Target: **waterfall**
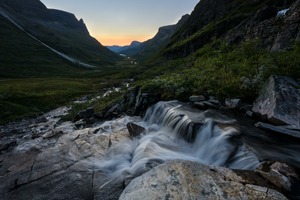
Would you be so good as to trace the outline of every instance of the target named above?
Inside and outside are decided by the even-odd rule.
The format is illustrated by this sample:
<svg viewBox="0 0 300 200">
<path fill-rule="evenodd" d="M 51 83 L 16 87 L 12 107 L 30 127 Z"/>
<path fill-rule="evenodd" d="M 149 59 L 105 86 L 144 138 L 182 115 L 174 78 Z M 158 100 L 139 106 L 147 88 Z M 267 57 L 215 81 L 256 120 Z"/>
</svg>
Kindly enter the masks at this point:
<svg viewBox="0 0 300 200">
<path fill-rule="evenodd" d="M 175 101 L 169 102 L 160 102 L 148 109 L 144 119 L 136 123 L 145 128 L 146 132 L 133 140 L 119 144 L 110 149 L 109 153 L 105 159 L 96 162 L 96 168 L 117 178 L 129 176 L 137 176 L 149 170 L 153 167 L 170 160 L 179 159 L 194 161 L 210 165 L 222 166 L 237 169 L 255 169 L 259 163 L 257 157 L 243 145 L 240 139 L 240 133 L 239 128 L 235 121 L 212 110 L 202 111 L 196 109 L 186 104 Z"/>
</svg>

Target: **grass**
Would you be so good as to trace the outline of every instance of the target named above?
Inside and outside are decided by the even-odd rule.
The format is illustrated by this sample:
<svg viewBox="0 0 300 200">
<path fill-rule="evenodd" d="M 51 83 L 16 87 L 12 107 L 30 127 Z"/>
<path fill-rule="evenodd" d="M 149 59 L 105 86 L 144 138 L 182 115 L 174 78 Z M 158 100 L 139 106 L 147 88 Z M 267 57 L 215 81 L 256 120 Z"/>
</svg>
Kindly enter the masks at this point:
<svg viewBox="0 0 300 200">
<path fill-rule="evenodd" d="M 167 46 L 162 53 L 167 56 L 177 55 L 175 57 L 184 57 L 194 52 L 199 48 L 208 43 L 211 42 L 214 37 L 220 38 L 227 32 L 234 28 L 241 23 L 250 16 L 254 16 L 257 11 L 263 7 L 268 4 L 274 4 L 274 1 L 269 0 L 255 1 L 251 1 L 235 0 L 226 5 L 224 9 L 226 10 L 225 14 L 217 13 L 213 20 L 208 20 L 199 18 L 204 11 L 198 8 L 192 14 L 190 19 L 191 23 L 187 23 L 172 36 L 171 40 Z"/>
<path fill-rule="evenodd" d="M 68 53 L 73 53 L 76 55 L 83 55 L 82 59 L 97 64 L 101 64 L 100 67 L 93 69 L 86 69 L 75 66 L 61 58 L 50 50 L 46 48 L 13 25 L 6 19 L 0 15 L 0 38 L 0 111 L 0 124 L 4 124 L 11 121 L 39 114 L 62 105 L 70 104 L 76 98 L 86 95 L 95 95 L 100 93 L 107 88 L 119 85 L 134 68 L 129 60 L 121 60 L 112 53 L 107 52 L 100 56 L 98 55 L 101 49 L 93 39 L 86 37 L 82 39 L 83 41 L 73 46 L 79 47 L 85 44 L 90 44 L 85 47 L 83 54 L 72 47 Z M 72 37 L 64 37 L 63 33 L 58 36 L 50 33 L 48 40 L 55 42 L 56 39 L 64 40 L 65 42 L 56 41 L 57 45 L 70 43 L 79 35 L 76 34 Z M 116 63 L 107 62 L 107 60 L 111 60 Z M 87 53 L 91 56 L 84 57 Z M 46 29 L 44 37 L 47 35 Z"/>
<path fill-rule="evenodd" d="M 176 51 L 189 43 L 193 43 L 203 36 L 210 35 L 218 26 L 224 22 L 240 16 L 239 10 L 235 9 L 225 17 L 208 24 L 183 40 L 178 39 L 166 49 L 156 53 L 153 58 L 142 65 L 133 65 L 130 59 L 121 60 L 113 64 L 105 64 L 98 68 L 89 70 L 76 67 L 66 62 L 9 23 L 0 16 L 0 34 L 1 38 L 0 45 L 0 124 L 19 119 L 36 115 L 62 105 L 68 105 L 77 98 L 88 95 L 93 96 L 101 95 L 107 88 L 118 87 L 127 79 L 135 79 L 137 85 L 142 85 L 143 89 L 162 94 L 163 100 L 172 99 L 187 100 L 190 95 L 198 94 L 211 95 L 221 98 L 232 97 L 241 98 L 250 102 L 255 98 L 262 84 L 271 74 L 291 76 L 296 79 L 300 79 L 300 45 L 296 44 L 290 51 L 273 53 L 257 48 L 259 41 L 249 41 L 239 45 L 228 45 L 222 40 L 213 38 L 187 56 L 179 56 L 169 59 L 163 56 L 166 52 Z M 74 104 L 70 114 L 64 118 L 71 120 L 79 111 L 91 106 L 99 111 L 121 99 L 126 91 L 112 93 L 99 101 L 95 101 L 82 104 Z M 257 5 L 253 5 L 250 10 L 246 12 L 253 12 Z M 95 60 L 93 62 L 98 63 L 101 61 Z M 93 58 L 85 58 L 91 61 Z"/>
<path fill-rule="evenodd" d="M 74 99 L 87 95 L 96 96 L 104 92 L 106 89 L 118 86 L 128 78 L 136 66 L 132 66 L 130 61 L 125 60 L 113 66 L 107 67 L 100 70 L 96 69 L 92 70 L 74 69 L 72 73 L 60 72 L 59 76 L 52 76 L 48 68 L 42 67 L 40 69 L 33 64 L 22 71 L 13 71 L 17 69 L 15 66 L 11 71 L 16 74 L 13 78 L 0 74 L 5 77 L 0 79 L 0 124 L 3 124 L 26 117 L 31 117 L 63 105 L 70 105 Z M 76 115 L 78 110 L 91 106 L 95 106 L 96 110 L 100 110 L 120 97 L 123 96 L 119 94 L 112 95 L 92 104 L 76 105 L 73 110 L 69 118 L 70 119 Z"/>
<path fill-rule="evenodd" d="M 282 52 L 271 52 L 258 48 L 259 41 L 251 41 L 243 43 L 239 46 L 233 45 L 228 45 L 221 40 L 214 39 L 214 41 L 204 46 L 194 53 L 187 57 L 165 62 L 163 65 L 153 66 L 151 68 L 145 69 L 143 73 L 138 76 L 145 80 L 140 82 L 143 86 L 145 90 L 153 90 L 160 91 L 165 99 L 169 99 L 176 98 L 182 100 L 187 100 L 190 95 L 197 94 L 213 95 L 222 98 L 241 98 L 251 103 L 257 95 L 264 81 L 271 75 L 280 75 L 289 76 L 299 80 L 300 76 L 300 45 L 296 44 L 290 51 Z M 152 79 L 145 79 L 147 74 L 151 74 Z M 165 71 L 160 69 L 166 69 Z"/>
<path fill-rule="evenodd" d="M 39 79 L 31 78 L 29 79 L 20 79 L 4 80 L 0 81 L 0 107 L 1 111 L 0 118 L 0 123 L 5 123 L 9 121 L 28 116 L 32 116 L 59 106 L 67 104 L 70 100 L 83 95 L 95 92 L 97 90 L 97 86 L 90 80 L 63 79 L 51 78 Z"/>
</svg>

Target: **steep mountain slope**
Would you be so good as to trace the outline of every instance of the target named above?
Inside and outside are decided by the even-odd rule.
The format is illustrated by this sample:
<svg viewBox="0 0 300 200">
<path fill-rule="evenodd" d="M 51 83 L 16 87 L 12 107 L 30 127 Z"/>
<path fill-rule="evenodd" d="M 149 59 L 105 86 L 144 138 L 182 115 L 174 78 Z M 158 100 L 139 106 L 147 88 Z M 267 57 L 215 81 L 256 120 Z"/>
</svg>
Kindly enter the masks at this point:
<svg viewBox="0 0 300 200">
<path fill-rule="evenodd" d="M 148 40 L 133 48 L 129 48 L 123 51 L 119 51 L 119 53 L 127 55 L 132 56 L 140 60 L 143 60 L 151 56 L 156 53 L 161 49 L 166 46 L 173 34 L 186 22 L 189 17 L 189 15 L 184 15 L 178 22 L 177 24 L 168 26 L 160 27 L 157 33 L 153 38 Z"/>
<path fill-rule="evenodd" d="M 195 8 L 190 17 L 182 27 L 173 35 L 170 43 L 169 43 L 164 51 L 164 56 L 171 58 L 175 58 L 179 56 L 186 56 L 200 48 L 204 45 L 208 43 L 214 38 L 226 38 L 228 42 L 236 44 L 251 39 L 261 39 L 261 46 L 269 49 L 278 50 L 290 47 L 292 42 L 287 47 L 286 44 L 274 44 L 286 36 L 288 36 L 288 40 L 294 41 L 299 31 L 299 1 L 289 0 L 280 1 L 280 0 L 273 1 L 269 0 L 249 0 L 245 1 L 237 0 L 201 0 Z M 276 17 L 278 11 L 292 7 L 283 17 Z"/>
<path fill-rule="evenodd" d="M 104 47 L 95 39 L 91 37 L 82 19 L 78 21 L 73 14 L 58 10 L 48 9 L 38 0 L 0 0 L 0 6 L 1 10 L 19 25 L 27 32 L 37 38 L 44 43 L 54 49 L 73 58 L 80 60 L 80 61 L 95 65 L 109 64 L 119 59 L 118 55 L 115 54 Z"/>
<path fill-rule="evenodd" d="M 148 79 L 143 84 L 147 90 L 160 92 L 168 99 L 176 98 L 186 100 L 189 95 L 200 94 L 216 96 L 223 98 L 239 97 L 246 101 L 253 100 L 265 80 L 271 75 L 288 76 L 300 81 L 300 0 L 201 0 L 197 5 L 189 18 L 171 38 L 165 48 L 161 49 L 157 56 L 147 62 L 144 67 L 140 69 L 137 79 L 141 80 Z"/>
<path fill-rule="evenodd" d="M 35 77 L 56 76 L 60 76 L 66 74 L 71 75 L 81 70 L 73 66 L 60 57 L 49 49 L 44 46 L 29 36 L 19 29 L 8 20 L 0 14 L 0 38 L 1 36 L 0 45 L 0 78 L 4 78 L 25 77 Z"/>
</svg>

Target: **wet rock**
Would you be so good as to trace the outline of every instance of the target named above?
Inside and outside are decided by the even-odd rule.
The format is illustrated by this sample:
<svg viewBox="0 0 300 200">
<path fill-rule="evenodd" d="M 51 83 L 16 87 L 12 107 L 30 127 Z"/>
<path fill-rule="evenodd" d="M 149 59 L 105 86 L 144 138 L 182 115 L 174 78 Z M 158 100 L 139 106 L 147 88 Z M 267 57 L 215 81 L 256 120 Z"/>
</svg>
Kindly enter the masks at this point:
<svg viewBox="0 0 300 200">
<path fill-rule="evenodd" d="M 46 117 L 45 116 L 41 116 L 37 118 L 36 117 L 35 123 L 44 123 L 48 121 Z"/>
<path fill-rule="evenodd" d="M 138 136 L 144 132 L 145 132 L 145 128 L 142 127 L 133 123 L 129 123 L 125 126 L 127 126 L 130 136 L 132 139 Z"/>
<path fill-rule="evenodd" d="M 190 96 L 189 99 L 191 102 L 195 102 L 204 101 L 207 99 L 203 96 L 202 95 L 198 96 Z"/>
<path fill-rule="evenodd" d="M 117 118 L 124 114 L 126 114 L 130 116 L 140 116 L 144 114 L 146 112 L 147 108 L 161 100 L 161 94 L 156 91 L 152 91 L 144 92 L 141 88 L 137 86 L 138 87 L 130 88 L 128 91 L 124 96 L 123 100 L 121 100 L 121 101 L 108 106 L 97 115 L 97 118 L 99 118 L 102 120 L 112 119 Z"/>
<path fill-rule="evenodd" d="M 102 120 L 104 117 L 104 113 L 102 112 L 98 112 L 100 113 L 94 113 L 93 117 L 96 119 L 98 119 Z"/>
<path fill-rule="evenodd" d="M 46 133 L 41 137 L 45 138 L 50 138 L 60 135 L 62 135 L 64 132 L 60 130 L 52 130 Z"/>
<path fill-rule="evenodd" d="M 40 137 L 42 136 L 38 133 L 33 133 L 31 137 L 33 139 L 35 139 Z"/>
<path fill-rule="evenodd" d="M 161 96 L 160 94 L 150 93 L 143 93 L 141 92 L 137 97 L 136 105 L 135 106 L 134 110 L 134 115 L 138 115 L 137 116 L 144 114 L 144 113 L 147 109 L 147 108 L 161 100 Z"/>
<path fill-rule="evenodd" d="M 78 115 L 80 119 L 87 119 L 92 117 L 94 113 L 94 108 L 92 107 L 90 107 L 85 110 L 79 112 Z"/>
<path fill-rule="evenodd" d="M 228 108 L 235 109 L 240 107 L 241 105 L 241 99 L 225 99 L 225 104 Z"/>
<path fill-rule="evenodd" d="M 202 109 L 216 108 L 216 105 L 208 101 L 204 101 L 200 102 L 194 102 L 194 104 L 197 108 Z"/>
<path fill-rule="evenodd" d="M 267 185 L 266 181 L 258 177 L 254 172 L 246 171 L 236 171 L 219 167 L 211 167 L 198 163 L 187 161 L 175 160 L 157 167 L 137 178 L 133 179 L 125 189 L 119 199 L 166 199 L 170 198 L 175 199 L 270 199 L 287 199 L 285 196 Z M 257 184 L 250 180 L 245 179 L 244 177 L 257 179 Z"/>
<path fill-rule="evenodd" d="M 220 104 L 220 101 L 216 99 L 210 99 L 212 100 L 209 100 L 207 101 L 213 104 L 218 105 Z"/>
<path fill-rule="evenodd" d="M 251 111 L 247 111 L 246 114 L 247 117 L 252 118 L 253 116 L 253 112 Z"/>
<path fill-rule="evenodd" d="M 113 119 L 118 117 L 123 113 L 125 112 L 125 105 L 126 107 L 124 100 L 122 101 L 109 106 L 102 111 L 102 112 L 98 114 L 98 117 L 103 117 L 100 119 L 104 120 Z"/>
<path fill-rule="evenodd" d="M 258 173 L 264 178 L 274 185 L 279 188 L 287 194 L 289 198 L 290 196 L 293 200 L 298 195 L 300 187 L 299 180 L 300 182 L 298 171 L 294 168 L 284 163 L 268 161 L 269 162 L 263 162 L 256 170 L 257 174 Z"/>
<path fill-rule="evenodd" d="M 11 148 L 17 144 L 16 141 L 5 141 L 7 142 L 3 141 L 5 142 L 0 142 L 0 152 L 2 151 L 9 150 L 7 149 Z"/>
<path fill-rule="evenodd" d="M 269 131 L 282 134 L 295 137 L 300 138 L 300 131 L 292 130 L 285 128 L 281 126 L 275 126 L 273 125 L 260 122 L 259 122 L 255 124 L 256 127 Z"/>
<path fill-rule="evenodd" d="M 127 103 L 128 107 L 134 107 L 136 103 L 136 99 L 141 89 L 139 86 L 135 86 L 137 87 L 130 88 L 126 94 L 124 98 Z"/>
<path fill-rule="evenodd" d="M 85 127 L 86 126 L 86 122 L 84 120 L 80 119 L 81 120 L 76 121 L 74 124 L 77 129 L 81 129 Z"/>
<path fill-rule="evenodd" d="M 207 108 L 205 104 L 202 102 L 194 102 L 195 107 L 199 109 L 206 109 Z"/>
<path fill-rule="evenodd" d="M 300 127 L 300 89 L 299 91 L 300 85 L 292 79 L 288 77 L 271 76 L 266 83 L 261 91 L 259 96 L 254 103 L 252 111 L 258 114 L 263 119 L 267 119 L 272 123 L 276 125 L 283 125 L 287 124 L 297 126 L 295 127 Z"/>
</svg>

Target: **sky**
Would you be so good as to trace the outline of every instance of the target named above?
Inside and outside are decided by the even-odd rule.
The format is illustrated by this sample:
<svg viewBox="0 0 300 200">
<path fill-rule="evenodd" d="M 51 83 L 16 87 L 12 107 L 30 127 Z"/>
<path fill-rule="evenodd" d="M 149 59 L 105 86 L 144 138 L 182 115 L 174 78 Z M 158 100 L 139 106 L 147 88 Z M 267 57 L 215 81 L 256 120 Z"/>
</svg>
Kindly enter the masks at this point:
<svg viewBox="0 0 300 200">
<path fill-rule="evenodd" d="M 97 39 L 102 45 L 128 45 L 134 40 L 142 42 L 153 37 L 157 32 L 159 27 L 174 24 L 185 14 L 190 14 L 193 10 L 199 0 L 40 0 L 49 8 L 53 8 L 69 12 L 74 13 L 77 19 L 83 19 L 91 35 Z"/>
</svg>

